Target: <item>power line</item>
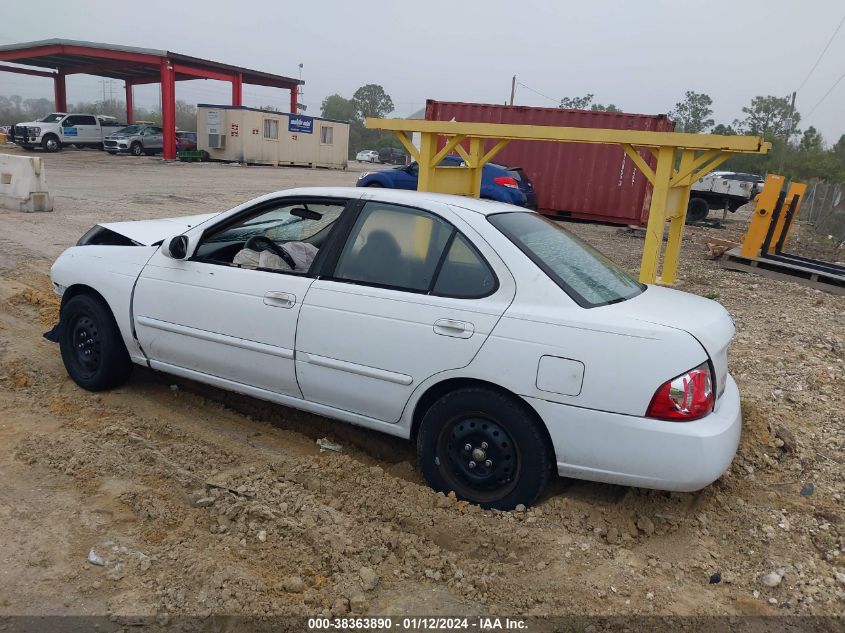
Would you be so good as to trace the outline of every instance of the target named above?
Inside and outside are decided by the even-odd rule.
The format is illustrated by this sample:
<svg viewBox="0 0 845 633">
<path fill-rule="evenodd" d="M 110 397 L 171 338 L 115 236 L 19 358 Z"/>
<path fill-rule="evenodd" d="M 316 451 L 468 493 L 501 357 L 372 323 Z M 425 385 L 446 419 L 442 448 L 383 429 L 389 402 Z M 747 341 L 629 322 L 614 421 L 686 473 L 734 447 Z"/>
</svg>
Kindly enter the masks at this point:
<svg viewBox="0 0 845 633">
<path fill-rule="evenodd" d="M 517 80 L 517 84 L 524 88 L 528 89 L 528 90 L 557 104 L 560 104 L 560 99 L 556 99 L 542 93 L 536 90 Z"/>
<path fill-rule="evenodd" d="M 828 50 L 834 39 L 845 22 L 845 14 L 828 41 L 818 58 L 796 91 L 798 93 L 802 89 L 809 79 Z"/>
<path fill-rule="evenodd" d="M 830 94 L 845 77 L 845 73 L 843 73 L 823 96 L 810 110 L 806 116 L 807 120 L 812 114 Z"/>
</svg>

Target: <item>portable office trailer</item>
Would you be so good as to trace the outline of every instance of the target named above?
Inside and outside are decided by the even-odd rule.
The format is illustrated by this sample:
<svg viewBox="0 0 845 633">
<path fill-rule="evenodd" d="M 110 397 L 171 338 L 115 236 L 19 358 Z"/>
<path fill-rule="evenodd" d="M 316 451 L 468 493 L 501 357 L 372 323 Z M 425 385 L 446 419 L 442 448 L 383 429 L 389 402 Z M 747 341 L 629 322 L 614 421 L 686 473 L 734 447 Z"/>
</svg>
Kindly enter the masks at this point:
<svg viewBox="0 0 845 633">
<path fill-rule="evenodd" d="M 279 166 L 301 166 L 346 169 L 347 164 L 349 137 L 349 124 L 345 122 L 238 106 L 199 104 L 197 114 L 197 135 L 198 149 L 206 151 L 212 160 Z"/>
</svg>

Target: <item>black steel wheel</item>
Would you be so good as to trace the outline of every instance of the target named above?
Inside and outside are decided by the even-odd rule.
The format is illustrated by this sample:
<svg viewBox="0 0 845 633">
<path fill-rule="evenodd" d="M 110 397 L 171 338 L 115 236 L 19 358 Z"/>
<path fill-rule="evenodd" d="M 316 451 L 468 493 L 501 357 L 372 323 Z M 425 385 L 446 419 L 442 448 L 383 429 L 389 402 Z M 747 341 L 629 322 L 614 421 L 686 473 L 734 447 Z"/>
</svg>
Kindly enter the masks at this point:
<svg viewBox="0 0 845 633">
<path fill-rule="evenodd" d="M 535 502 L 546 485 L 553 467 L 553 452 L 544 429 L 525 404 L 502 393 L 482 388 L 466 388 L 449 393 L 433 404 L 423 418 L 417 439 L 418 458 L 423 475 L 433 488 L 446 493 L 454 491 L 457 497 L 486 507 L 508 510 L 519 504 L 529 505 Z"/>
<path fill-rule="evenodd" d="M 686 223 L 697 222 L 701 222 L 707 218 L 710 210 L 707 201 L 701 198 L 693 198 L 689 201 L 686 218 Z"/>
<path fill-rule="evenodd" d="M 124 383 L 131 373 L 132 364 L 117 325 L 111 312 L 100 298 L 88 294 L 73 296 L 62 306 L 60 320 L 60 333 L 59 340 L 62 359 L 69 376 L 80 386 L 91 391 L 99 391 L 116 387 Z"/>
</svg>

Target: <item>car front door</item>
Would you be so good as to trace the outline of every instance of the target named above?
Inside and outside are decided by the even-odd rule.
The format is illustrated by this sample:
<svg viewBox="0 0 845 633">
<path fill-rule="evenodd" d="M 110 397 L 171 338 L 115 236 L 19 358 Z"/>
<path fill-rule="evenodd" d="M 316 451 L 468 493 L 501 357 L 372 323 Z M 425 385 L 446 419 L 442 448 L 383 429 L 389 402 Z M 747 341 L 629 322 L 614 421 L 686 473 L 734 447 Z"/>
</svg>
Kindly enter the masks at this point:
<svg viewBox="0 0 845 633">
<path fill-rule="evenodd" d="M 62 123 L 65 142 L 71 143 L 90 144 L 100 141 L 99 134 L 99 127 L 95 117 L 88 115 L 71 115 Z"/>
<path fill-rule="evenodd" d="M 488 248 L 484 256 L 458 227 L 461 223 L 446 206 L 437 205 L 437 212 L 369 200 L 360 208 L 344 244 L 328 257 L 336 259 L 310 287 L 300 315 L 296 346 L 296 373 L 305 399 L 387 422 L 397 422 L 408 399 L 420 383 L 437 373 L 469 364 L 513 298 L 515 286 L 508 270 Z"/>
<path fill-rule="evenodd" d="M 316 199 L 297 197 L 266 201 L 203 231 L 197 247 L 189 260 L 168 258 L 160 249 L 144 268 L 138 280 L 133 298 L 133 317 L 138 340 L 153 368 L 190 375 L 215 377 L 273 393 L 301 397 L 295 374 L 294 357 L 296 327 L 303 299 L 314 279 L 308 262 L 293 270 L 271 251 L 261 252 L 259 247 L 245 249 L 246 241 L 257 236 L 278 245 L 299 242 L 299 252 L 317 253 L 347 204 L 345 199 Z M 303 242 L 315 247 L 302 247 Z"/>
</svg>

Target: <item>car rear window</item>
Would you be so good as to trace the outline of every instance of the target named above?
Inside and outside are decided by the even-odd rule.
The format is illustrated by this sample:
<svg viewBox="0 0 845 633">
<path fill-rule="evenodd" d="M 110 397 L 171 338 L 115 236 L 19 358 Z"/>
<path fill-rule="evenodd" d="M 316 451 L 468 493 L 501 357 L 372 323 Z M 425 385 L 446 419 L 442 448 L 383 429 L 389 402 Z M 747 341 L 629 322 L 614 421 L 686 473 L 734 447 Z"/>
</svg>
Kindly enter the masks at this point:
<svg viewBox="0 0 845 633">
<path fill-rule="evenodd" d="M 603 255 L 558 224 L 536 213 L 520 212 L 511 212 L 489 215 L 488 220 L 507 237 L 559 286 L 582 307 L 596 307 L 626 300 L 642 293 L 646 287 Z"/>
</svg>

